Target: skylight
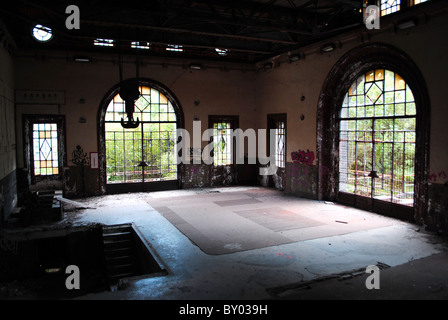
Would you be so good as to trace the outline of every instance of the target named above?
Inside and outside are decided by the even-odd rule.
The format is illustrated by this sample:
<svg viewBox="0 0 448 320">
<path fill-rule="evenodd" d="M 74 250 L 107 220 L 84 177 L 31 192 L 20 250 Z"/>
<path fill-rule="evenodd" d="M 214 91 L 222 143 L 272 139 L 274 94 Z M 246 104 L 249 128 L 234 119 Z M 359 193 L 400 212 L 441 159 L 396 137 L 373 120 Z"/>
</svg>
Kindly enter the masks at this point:
<svg viewBox="0 0 448 320">
<path fill-rule="evenodd" d="M 131 43 L 131 48 L 140 49 L 150 49 L 150 44 L 149 42 L 139 41 L 135 41 Z"/>
<path fill-rule="evenodd" d="M 218 55 L 223 56 L 227 56 L 229 52 L 229 51 L 230 50 L 226 49 L 215 48 L 215 51 Z"/>
<path fill-rule="evenodd" d="M 114 40 L 110 39 L 103 39 L 99 38 L 94 40 L 94 45 L 99 46 L 103 46 L 110 47 L 114 46 Z"/>
<path fill-rule="evenodd" d="M 33 29 L 33 35 L 36 40 L 43 42 L 49 41 L 52 37 L 53 36 L 51 28 L 40 25 L 42 24 L 37 24 Z"/>
<path fill-rule="evenodd" d="M 183 46 L 181 45 L 176 45 L 168 44 L 166 48 L 167 51 L 182 52 L 183 50 Z"/>
</svg>

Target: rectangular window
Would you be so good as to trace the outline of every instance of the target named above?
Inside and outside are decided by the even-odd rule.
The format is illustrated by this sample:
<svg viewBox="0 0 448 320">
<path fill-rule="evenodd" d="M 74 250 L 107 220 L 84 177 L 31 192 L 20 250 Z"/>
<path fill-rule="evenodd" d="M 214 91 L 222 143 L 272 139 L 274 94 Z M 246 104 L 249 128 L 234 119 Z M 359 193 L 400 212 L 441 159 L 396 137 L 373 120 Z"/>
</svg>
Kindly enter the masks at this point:
<svg viewBox="0 0 448 320">
<path fill-rule="evenodd" d="M 275 153 L 276 165 L 277 167 L 284 168 L 285 166 L 285 123 L 282 121 L 277 121 L 276 126 L 275 138 L 276 144 L 276 149 Z"/>
<path fill-rule="evenodd" d="M 28 173 L 28 177 L 32 185 L 44 181 L 62 181 L 62 169 L 66 163 L 65 156 L 66 152 L 64 143 L 65 141 L 65 117 L 61 115 L 41 115 L 23 114 L 24 152 L 24 159 L 25 165 L 29 168 Z"/>
<path fill-rule="evenodd" d="M 34 172 L 34 176 L 45 175 L 59 175 L 59 164 L 58 141 L 57 123 L 34 123 L 33 125 L 32 140 Z"/>
<path fill-rule="evenodd" d="M 238 127 L 238 116 L 209 116 L 209 125 L 213 130 L 213 162 L 215 166 L 226 166 L 230 165 L 234 163 L 234 157 L 233 130 Z"/>
<path fill-rule="evenodd" d="M 278 168 L 285 168 L 286 156 L 286 114 L 277 114 L 273 115 L 268 115 L 268 130 L 275 130 L 275 137 L 274 135 L 275 143 L 275 150 L 269 150 L 269 154 L 274 151 L 275 157 L 275 163 Z M 268 147 L 270 146 L 270 142 L 268 140 Z M 270 138 L 270 131 L 269 136 Z"/>
<path fill-rule="evenodd" d="M 232 157 L 231 124 L 228 122 L 222 122 L 218 123 L 213 123 L 213 136 L 214 158 L 214 166 L 230 165 Z"/>
</svg>

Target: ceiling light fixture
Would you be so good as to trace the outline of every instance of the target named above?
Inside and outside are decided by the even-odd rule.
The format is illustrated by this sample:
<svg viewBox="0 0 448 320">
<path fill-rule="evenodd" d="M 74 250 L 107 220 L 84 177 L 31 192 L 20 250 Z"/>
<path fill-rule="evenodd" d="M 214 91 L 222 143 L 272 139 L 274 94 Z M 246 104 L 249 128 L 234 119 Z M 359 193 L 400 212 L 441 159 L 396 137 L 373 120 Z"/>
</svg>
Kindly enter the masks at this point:
<svg viewBox="0 0 448 320">
<path fill-rule="evenodd" d="M 227 49 L 225 49 L 215 48 L 215 52 L 219 55 L 222 56 L 227 56 L 229 54 L 229 50 Z"/>
<path fill-rule="evenodd" d="M 331 52 L 335 50 L 335 45 L 333 44 L 328 44 L 321 47 L 321 52 L 326 53 Z"/>
<path fill-rule="evenodd" d="M 99 38 L 94 40 L 94 45 L 97 46 L 101 46 L 110 47 L 114 46 L 114 40 L 110 39 L 105 39 Z"/>
<path fill-rule="evenodd" d="M 176 45 L 168 44 L 166 48 L 167 51 L 182 52 L 183 50 L 183 46 L 180 45 Z"/>
<path fill-rule="evenodd" d="M 293 54 L 295 55 L 291 55 L 289 58 L 289 60 L 291 63 L 294 62 L 301 60 L 301 58 L 299 54 Z"/>
<path fill-rule="evenodd" d="M 200 70 L 202 69 L 202 65 L 198 64 L 191 63 L 193 64 L 190 64 L 189 68 L 195 70 Z"/>
<path fill-rule="evenodd" d="M 131 44 L 131 48 L 139 49 L 143 49 L 147 50 L 150 49 L 150 44 L 149 42 L 141 41 L 133 41 Z"/>
<path fill-rule="evenodd" d="M 268 62 L 263 65 L 263 69 L 266 70 L 272 69 L 274 64 L 272 63 L 274 62 Z"/>
<path fill-rule="evenodd" d="M 397 27 L 399 30 L 403 30 L 417 26 L 416 25 L 416 23 L 414 19 L 410 19 L 412 20 L 405 21 L 398 24 Z"/>
<path fill-rule="evenodd" d="M 76 62 L 85 63 L 90 63 L 92 61 L 91 57 L 85 56 L 74 56 L 73 60 Z"/>
</svg>

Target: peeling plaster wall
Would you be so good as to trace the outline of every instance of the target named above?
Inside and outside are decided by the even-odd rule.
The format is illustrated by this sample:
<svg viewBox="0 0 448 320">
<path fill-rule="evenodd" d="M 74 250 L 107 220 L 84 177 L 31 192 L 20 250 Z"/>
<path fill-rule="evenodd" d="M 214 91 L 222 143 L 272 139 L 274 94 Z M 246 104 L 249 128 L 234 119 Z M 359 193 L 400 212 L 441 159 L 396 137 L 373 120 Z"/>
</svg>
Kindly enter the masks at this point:
<svg viewBox="0 0 448 320">
<path fill-rule="evenodd" d="M 0 204 L 0 229 L 5 219 L 9 217 L 16 204 L 17 200 L 16 171 L 16 145 L 15 132 L 14 109 L 14 73 L 12 59 L 9 53 L 1 45 L 0 50 L 0 136 Z"/>
</svg>

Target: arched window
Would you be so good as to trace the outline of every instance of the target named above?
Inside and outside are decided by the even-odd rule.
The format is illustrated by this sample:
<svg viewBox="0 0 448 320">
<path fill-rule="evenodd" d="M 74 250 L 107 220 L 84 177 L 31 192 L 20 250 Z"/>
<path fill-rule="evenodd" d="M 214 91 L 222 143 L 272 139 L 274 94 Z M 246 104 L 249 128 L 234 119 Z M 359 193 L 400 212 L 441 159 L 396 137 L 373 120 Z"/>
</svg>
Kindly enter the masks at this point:
<svg viewBox="0 0 448 320">
<path fill-rule="evenodd" d="M 363 74 L 354 81 L 345 96 L 340 113 L 339 168 L 339 191 L 412 207 L 414 203 L 415 147 L 416 141 L 416 106 L 412 91 L 400 75 L 391 71 L 383 69 L 375 69 Z"/>
<path fill-rule="evenodd" d="M 159 85 L 141 81 L 139 86 L 140 98 L 134 102 L 134 119 L 139 119 L 140 124 L 136 129 L 123 128 L 121 124 L 121 118 L 126 120 L 125 103 L 120 97 L 118 88 L 114 89 L 103 102 L 107 107 L 103 107 L 101 114 L 100 126 L 101 138 L 100 156 L 102 156 L 103 170 L 103 184 L 107 192 L 140 191 L 166 189 L 166 183 L 171 183 L 172 188 L 177 187 L 178 175 L 178 167 L 176 159 L 176 131 L 182 124 L 182 113 L 176 99 L 165 89 Z M 152 187 L 144 186 L 153 183 Z"/>
<path fill-rule="evenodd" d="M 406 53 L 395 47 L 382 43 L 369 43 L 350 50 L 336 62 L 326 79 L 319 97 L 317 119 L 317 150 L 318 178 L 317 198 L 321 200 L 329 200 L 388 215 L 422 223 L 427 217 L 428 208 L 427 193 L 427 186 L 429 167 L 430 102 L 425 81 L 417 66 Z"/>
</svg>

